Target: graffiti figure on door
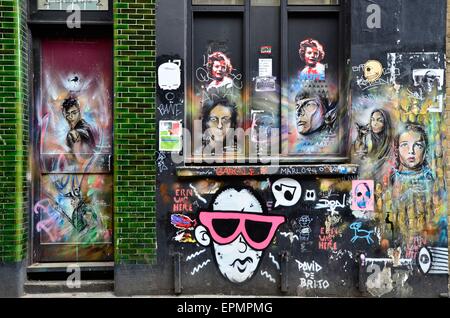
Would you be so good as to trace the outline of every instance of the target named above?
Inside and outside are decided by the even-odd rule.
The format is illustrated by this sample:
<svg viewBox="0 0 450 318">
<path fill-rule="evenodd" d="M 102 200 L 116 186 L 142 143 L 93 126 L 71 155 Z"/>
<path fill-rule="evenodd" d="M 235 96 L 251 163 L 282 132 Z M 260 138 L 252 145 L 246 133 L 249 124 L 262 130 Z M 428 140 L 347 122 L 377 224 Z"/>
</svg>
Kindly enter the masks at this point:
<svg viewBox="0 0 450 318">
<path fill-rule="evenodd" d="M 80 188 L 74 188 L 73 190 L 65 194 L 65 197 L 70 198 L 70 202 L 73 209 L 72 215 L 71 219 L 73 219 L 71 223 L 78 233 L 82 234 L 88 231 L 92 228 L 96 227 L 97 223 L 97 216 L 93 209 L 83 200 Z"/>
<path fill-rule="evenodd" d="M 82 118 L 79 103 L 76 97 L 70 96 L 62 103 L 63 114 L 69 126 L 69 131 L 66 137 L 66 145 L 70 148 L 72 152 L 81 153 L 79 154 L 88 153 L 92 153 L 95 146 L 95 139 L 93 131 L 91 126 Z"/>
</svg>

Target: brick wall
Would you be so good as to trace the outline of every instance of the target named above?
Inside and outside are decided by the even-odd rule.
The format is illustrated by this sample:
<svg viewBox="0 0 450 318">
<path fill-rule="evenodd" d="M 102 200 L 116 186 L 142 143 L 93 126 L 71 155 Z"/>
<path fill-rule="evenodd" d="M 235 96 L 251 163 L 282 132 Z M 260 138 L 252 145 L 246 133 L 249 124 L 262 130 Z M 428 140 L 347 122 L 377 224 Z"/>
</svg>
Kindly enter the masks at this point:
<svg viewBox="0 0 450 318">
<path fill-rule="evenodd" d="M 155 127 L 156 123 L 155 118 L 155 0 L 115 0 L 114 5 L 114 66 L 115 77 L 114 129 L 115 157 L 114 163 L 115 171 L 114 187 L 115 223 L 115 258 L 117 264 L 147 264 L 155 262 L 156 250 L 155 176 L 156 172 L 155 156 L 156 146 Z"/>
<path fill-rule="evenodd" d="M 27 212 L 27 191 L 26 174 L 27 168 L 28 122 L 27 101 L 28 97 L 27 80 L 27 62 L 28 56 L 26 42 L 27 32 L 25 7 L 26 1 L 10 0 L 1 0 L 0 5 L 0 134 L 0 263 L 17 262 L 23 260 L 26 254 L 27 232 L 26 228 Z"/>
</svg>

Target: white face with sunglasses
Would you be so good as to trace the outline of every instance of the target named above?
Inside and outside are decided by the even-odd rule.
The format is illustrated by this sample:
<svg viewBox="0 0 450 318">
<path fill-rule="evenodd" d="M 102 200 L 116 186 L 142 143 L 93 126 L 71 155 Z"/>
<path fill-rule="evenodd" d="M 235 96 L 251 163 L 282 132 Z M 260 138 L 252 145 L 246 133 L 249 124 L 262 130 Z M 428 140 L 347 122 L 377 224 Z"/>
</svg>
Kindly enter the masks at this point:
<svg viewBox="0 0 450 318">
<path fill-rule="evenodd" d="M 245 189 L 238 191 L 236 189 L 230 188 L 219 194 L 213 204 L 213 212 L 200 212 L 200 224 L 195 230 L 196 241 L 205 247 L 212 243 L 215 259 L 221 273 L 225 278 L 234 283 L 242 283 L 250 279 L 254 274 L 261 260 L 263 251 L 270 243 L 279 225 L 284 222 L 284 217 L 263 215 L 263 209 L 258 199 L 249 191 Z"/>
</svg>

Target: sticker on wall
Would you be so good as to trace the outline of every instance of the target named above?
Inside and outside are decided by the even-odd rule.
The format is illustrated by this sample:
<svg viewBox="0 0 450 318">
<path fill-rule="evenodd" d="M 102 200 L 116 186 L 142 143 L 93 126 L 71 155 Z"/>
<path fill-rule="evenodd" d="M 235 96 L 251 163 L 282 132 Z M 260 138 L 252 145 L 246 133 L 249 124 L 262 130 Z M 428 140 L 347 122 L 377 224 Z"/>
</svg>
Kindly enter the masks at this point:
<svg viewBox="0 0 450 318">
<path fill-rule="evenodd" d="M 271 55 L 272 53 L 272 46 L 262 46 L 260 49 L 260 54 L 265 55 Z"/>
<path fill-rule="evenodd" d="M 281 205 L 284 206 L 292 206 L 298 203 L 299 199 L 301 198 L 302 190 L 301 186 L 296 180 L 288 178 L 282 178 L 273 183 L 272 188 L 273 193 L 276 200 L 275 204 L 275 208 Z"/>
<path fill-rule="evenodd" d="M 300 240 L 303 241 L 308 241 L 312 232 L 312 230 L 310 226 L 310 224 L 313 220 L 310 216 L 306 215 L 302 215 L 301 217 L 297 219 L 297 232 Z"/>
<path fill-rule="evenodd" d="M 271 92 L 276 91 L 276 77 L 271 76 L 267 76 L 265 77 L 258 77 L 256 78 L 255 89 L 256 92 Z"/>
<path fill-rule="evenodd" d="M 272 75 L 272 59 L 268 58 L 260 58 L 259 61 L 259 77 L 271 77 Z"/>
<path fill-rule="evenodd" d="M 311 38 L 307 38 L 300 43 L 299 48 L 299 55 L 301 60 L 306 64 L 300 73 L 300 80 L 305 81 L 325 81 L 325 65 L 320 62 L 325 58 L 325 51 L 324 47 L 318 40 Z"/>
<path fill-rule="evenodd" d="M 442 69 L 414 69 L 413 72 L 414 87 L 420 88 L 421 93 L 421 97 L 426 100 L 430 100 L 433 102 L 433 106 L 428 108 L 428 112 L 442 112 L 443 106 L 443 93 L 438 93 L 443 91 L 445 71 Z"/>
<path fill-rule="evenodd" d="M 388 67 L 390 71 L 390 83 L 397 86 L 402 86 L 407 89 L 406 95 L 411 101 L 401 108 L 409 115 L 415 113 L 438 112 L 442 112 L 443 108 L 445 91 L 444 83 L 445 65 L 445 55 L 435 52 L 419 52 L 417 53 L 388 53 Z"/>
<path fill-rule="evenodd" d="M 371 83 L 376 81 L 382 77 L 384 71 L 382 65 L 379 61 L 375 60 L 368 60 L 364 65 L 364 77 L 367 81 Z"/>
<path fill-rule="evenodd" d="M 252 120 L 251 129 L 251 141 L 255 143 L 269 143 L 271 139 L 271 133 L 275 123 L 274 117 L 272 113 L 269 113 L 263 110 L 251 110 L 251 116 Z"/>
<path fill-rule="evenodd" d="M 181 214 L 172 214 L 170 218 L 171 218 L 171 224 L 178 230 L 172 240 L 182 243 L 194 243 L 196 242 L 191 232 L 196 226 L 196 220 L 192 220 L 189 216 Z"/>
<path fill-rule="evenodd" d="M 159 124 L 160 129 L 159 130 L 159 150 L 161 151 L 178 152 L 182 150 L 182 123 L 179 121 L 160 121 Z"/>
<path fill-rule="evenodd" d="M 374 211 L 374 180 L 353 180 L 352 183 L 352 207 L 351 205 L 352 210 L 361 211 Z"/>
<path fill-rule="evenodd" d="M 175 90 L 179 88 L 181 84 L 181 60 L 173 60 L 165 63 L 159 66 L 158 71 L 158 84 L 161 89 L 166 90 Z"/>
</svg>

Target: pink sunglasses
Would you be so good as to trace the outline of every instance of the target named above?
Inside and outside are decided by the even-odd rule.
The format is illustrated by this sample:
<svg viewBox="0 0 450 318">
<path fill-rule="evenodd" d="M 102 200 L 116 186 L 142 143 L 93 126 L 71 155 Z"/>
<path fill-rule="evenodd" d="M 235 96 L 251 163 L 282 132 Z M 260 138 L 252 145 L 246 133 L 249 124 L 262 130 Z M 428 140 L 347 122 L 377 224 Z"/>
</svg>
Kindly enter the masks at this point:
<svg viewBox="0 0 450 318">
<path fill-rule="evenodd" d="M 223 245 L 231 243 L 233 241 L 241 234 L 252 248 L 256 250 L 264 250 L 270 243 L 276 231 L 281 224 L 285 222 L 285 216 L 265 215 L 252 213 L 232 212 L 217 212 L 219 211 L 209 212 L 204 211 L 199 214 L 200 222 L 208 229 L 214 241 L 219 244 Z"/>
</svg>

